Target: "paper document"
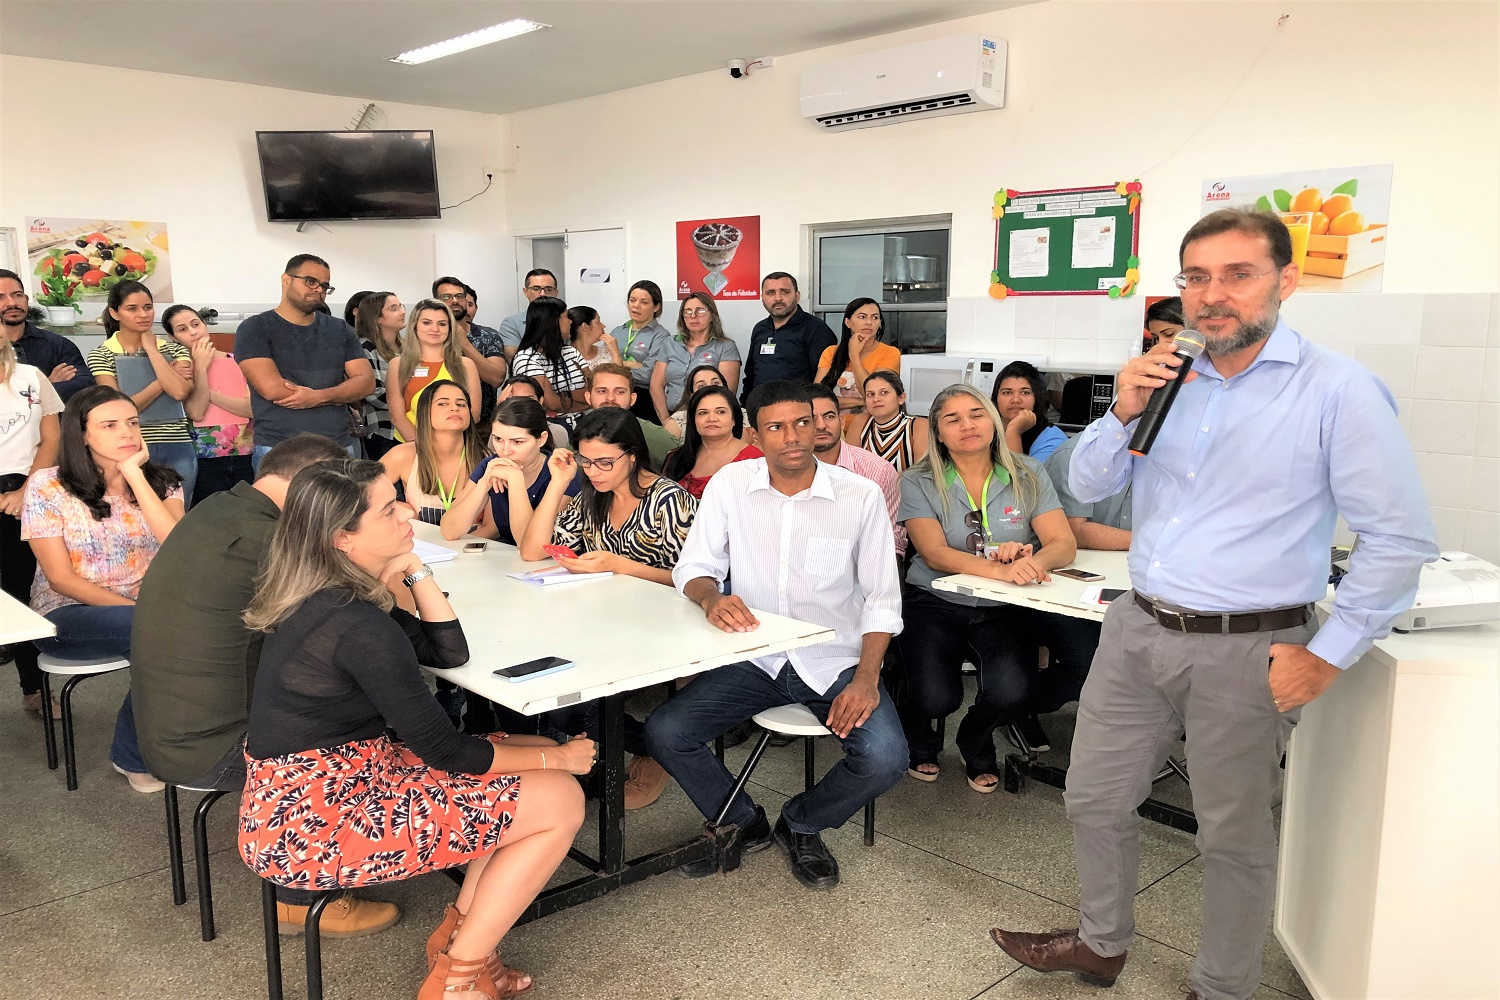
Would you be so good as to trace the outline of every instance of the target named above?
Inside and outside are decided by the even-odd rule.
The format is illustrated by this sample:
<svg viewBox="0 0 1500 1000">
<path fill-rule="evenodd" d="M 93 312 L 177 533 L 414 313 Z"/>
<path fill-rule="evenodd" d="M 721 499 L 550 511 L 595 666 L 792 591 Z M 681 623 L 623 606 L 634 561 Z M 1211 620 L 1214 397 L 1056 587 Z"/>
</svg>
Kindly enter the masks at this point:
<svg viewBox="0 0 1500 1000">
<path fill-rule="evenodd" d="M 572 573 L 559 565 L 545 569 L 509 574 L 511 578 L 537 586 L 550 586 L 603 578 L 614 575 L 610 572 L 586 573 Z"/>
<path fill-rule="evenodd" d="M 429 542 L 417 538 L 414 542 L 414 552 L 424 564 L 431 565 L 451 561 L 455 558 L 456 554 L 454 550 Z"/>
<path fill-rule="evenodd" d="M 1046 277 L 1049 272 L 1050 231 L 1045 228 L 1012 231 L 1010 239 L 1009 272 L 1011 278 L 1035 278 Z"/>
<path fill-rule="evenodd" d="M 1112 267 L 1114 260 L 1114 246 L 1118 220 L 1111 216 L 1077 217 L 1073 223 L 1072 256 L 1072 268 L 1076 270 Z"/>
</svg>

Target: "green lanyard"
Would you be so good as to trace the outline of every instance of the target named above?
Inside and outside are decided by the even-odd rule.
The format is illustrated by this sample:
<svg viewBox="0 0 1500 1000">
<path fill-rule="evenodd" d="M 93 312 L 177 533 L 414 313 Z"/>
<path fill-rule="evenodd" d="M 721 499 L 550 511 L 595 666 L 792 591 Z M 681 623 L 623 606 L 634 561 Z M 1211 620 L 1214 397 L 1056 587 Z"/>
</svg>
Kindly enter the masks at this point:
<svg viewBox="0 0 1500 1000">
<path fill-rule="evenodd" d="M 988 518 L 988 490 L 992 481 L 996 481 L 1001 490 L 1010 484 L 1010 477 L 1004 468 L 997 465 L 987 475 L 982 487 L 979 511 L 984 540 L 988 542 L 992 540 Z M 956 468 L 949 463 L 946 473 L 946 485 L 950 489 L 958 477 Z M 963 491 L 964 499 L 971 512 L 977 510 L 966 486 Z"/>
<path fill-rule="evenodd" d="M 621 357 L 625 360 L 632 360 L 631 355 L 631 351 L 637 331 L 632 321 L 627 321 L 626 325 L 627 335 L 627 340 Z"/>
<path fill-rule="evenodd" d="M 459 485 L 459 479 L 456 478 L 453 488 L 450 490 L 443 482 L 439 476 L 437 480 L 438 494 L 443 511 L 450 509 L 455 498 Z"/>
</svg>

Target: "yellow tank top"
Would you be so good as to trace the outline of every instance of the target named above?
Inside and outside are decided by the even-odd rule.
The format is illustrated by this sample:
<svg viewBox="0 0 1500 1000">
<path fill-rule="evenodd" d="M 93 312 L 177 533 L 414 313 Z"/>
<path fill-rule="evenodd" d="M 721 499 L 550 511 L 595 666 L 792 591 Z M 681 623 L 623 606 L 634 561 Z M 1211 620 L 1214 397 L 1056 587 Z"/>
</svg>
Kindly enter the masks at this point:
<svg viewBox="0 0 1500 1000">
<path fill-rule="evenodd" d="M 413 376 L 406 384 L 407 404 L 406 417 L 416 427 L 416 408 L 421 395 L 432 383 L 443 380 L 457 381 L 448 371 L 444 362 L 433 373 L 427 363 L 420 363 L 414 370 Z M 406 441 L 397 430 L 394 434 L 397 441 Z M 428 374 L 421 374 L 425 369 Z"/>
</svg>

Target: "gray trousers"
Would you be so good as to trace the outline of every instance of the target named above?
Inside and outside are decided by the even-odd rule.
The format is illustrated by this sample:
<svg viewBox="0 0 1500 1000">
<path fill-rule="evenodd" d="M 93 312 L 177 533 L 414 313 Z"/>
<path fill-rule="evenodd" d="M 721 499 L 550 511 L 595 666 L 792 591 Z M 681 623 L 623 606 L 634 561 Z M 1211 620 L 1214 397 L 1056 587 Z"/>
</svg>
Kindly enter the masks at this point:
<svg viewBox="0 0 1500 1000">
<path fill-rule="evenodd" d="M 1268 684 L 1269 646 L 1275 643 L 1305 644 L 1316 631 L 1316 621 L 1287 630 L 1233 635 L 1184 634 L 1164 628 L 1127 594 L 1112 603 L 1105 617 L 1099 647 L 1082 691 L 1066 784 L 1065 807 L 1073 826 L 1080 887 L 1080 937 L 1095 953 L 1114 957 L 1127 951 L 1134 933 L 1133 900 L 1138 887 L 1140 821 L 1134 810 L 1150 794 L 1152 780 L 1185 731 L 1194 811 L 1199 825 L 1197 844 L 1204 860 L 1202 941 L 1189 981 L 1206 1000 L 1247 1000 L 1259 985 L 1264 941 L 1274 902 L 1278 837 L 1272 810 L 1280 779 L 1279 760 L 1296 713 L 1278 713 Z"/>
</svg>

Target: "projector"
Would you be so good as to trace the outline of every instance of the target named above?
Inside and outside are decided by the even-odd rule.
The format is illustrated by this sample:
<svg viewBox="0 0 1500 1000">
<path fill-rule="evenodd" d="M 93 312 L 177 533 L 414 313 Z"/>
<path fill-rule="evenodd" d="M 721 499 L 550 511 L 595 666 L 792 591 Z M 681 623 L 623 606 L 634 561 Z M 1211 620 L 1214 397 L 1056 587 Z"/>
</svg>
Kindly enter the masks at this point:
<svg viewBox="0 0 1500 1000">
<path fill-rule="evenodd" d="M 1415 601 L 1411 609 L 1398 616 L 1391 626 L 1401 632 L 1495 623 L 1500 616 L 1500 567 L 1465 552 L 1448 551 L 1442 553 L 1439 559 L 1422 567 Z"/>
</svg>

